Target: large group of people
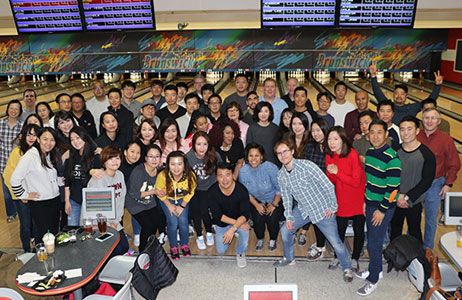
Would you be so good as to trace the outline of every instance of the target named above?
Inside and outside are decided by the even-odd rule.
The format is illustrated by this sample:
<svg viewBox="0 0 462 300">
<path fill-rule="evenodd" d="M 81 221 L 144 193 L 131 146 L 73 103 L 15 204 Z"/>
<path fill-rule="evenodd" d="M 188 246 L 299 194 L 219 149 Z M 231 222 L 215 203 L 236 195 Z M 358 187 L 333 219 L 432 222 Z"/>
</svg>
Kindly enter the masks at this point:
<svg viewBox="0 0 462 300">
<path fill-rule="evenodd" d="M 278 234 L 282 237 L 283 257 L 274 264 L 277 268 L 295 264 L 294 244 L 306 244 L 306 232 L 312 224 L 317 241 L 308 249 L 307 258 L 313 261 L 324 256 L 326 239 L 332 246 L 336 256 L 329 265 L 331 271 L 341 267 L 345 282 L 351 282 L 355 274 L 366 281 L 357 294 L 368 295 L 375 290 L 382 275 L 382 248 L 385 242 L 401 234 L 405 218 L 409 233 L 422 242 L 425 248 L 433 248 L 441 199 L 455 181 L 460 164 L 456 149 L 436 107 L 442 76 L 435 72 L 435 88 L 430 97 L 421 102 L 407 104 L 407 86 L 397 84 L 392 99 L 386 99 L 376 80 L 377 69 L 374 63 L 370 68 L 372 85 L 378 104 L 376 113 L 369 106 L 369 95 L 363 90 L 355 94 L 356 107 L 345 99 L 349 89 L 343 81 L 336 82 L 334 96 L 324 91 L 316 96 L 318 111 L 314 110 L 306 89 L 293 77 L 288 80 L 288 94 L 281 98 L 276 94 L 277 82 L 269 77 L 263 82 L 263 95 L 249 90 L 249 79 L 242 73 L 235 77 L 236 92 L 223 99 L 201 75 L 195 76 L 191 92 L 185 83 L 167 84 L 155 79 L 151 84 L 152 98 L 140 102 L 135 99 L 136 85 L 130 81 L 122 82 L 121 89 L 111 88 L 106 92 L 103 82 L 95 82 L 93 88 L 94 98 L 86 100 L 81 94 L 60 94 L 55 98 L 59 111 L 53 112 L 47 102 L 36 103 L 35 90 L 25 90 L 23 102 L 15 100 L 8 102 L 6 118 L 0 121 L 0 164 L 8 223 L 19 216 L 21 241 L 24 251 L 31 251 L 30 241 L 39 242 L 45 232 L 57 233 L 65 224 L 79 226 L 82 218 L 82 187 L 114 187 L 117 217 L 107 222 L 120 232 L 121 240 L 114 253 L 122 254 L 130 250 L 123 224 L 124 209 L 131 215 L 135 245 L 143 252 L 151 235 L 156 234 L 162 243 L 168 237 L 171 258 L 178 261 L 181 256 L 190 256 L 190 224 L 194 228 L 196 245 L 200 251 L 214 246 L 219 255 L 225 254 L 233 240 L 237 238 L 236 257 L 238 267 L 245 267 L 251 227 L 256 237 L 255 252 L 265 248 L 265 231 L 268 230 L 267 250 L 274 251 L 278 246 Z M 349 222 L 353 224 L 354 242 L 352 254 L 348 253 L 344 241 Z M 370 261 L 368 268 L 361 270 L 359 261 L 366 238 Z M 425 231 L 421 233 L 421 217 L 425 207 Z M 422 125 L 416 116 L 422 110 Z"/>
</svg>

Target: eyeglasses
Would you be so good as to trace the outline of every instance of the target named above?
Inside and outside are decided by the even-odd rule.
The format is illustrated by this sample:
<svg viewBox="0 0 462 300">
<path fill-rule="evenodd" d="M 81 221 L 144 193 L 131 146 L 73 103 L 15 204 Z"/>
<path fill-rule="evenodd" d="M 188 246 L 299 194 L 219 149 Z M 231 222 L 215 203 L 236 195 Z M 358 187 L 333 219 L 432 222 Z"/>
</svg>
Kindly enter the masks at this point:
<svg viewBox="0 0 462 300">
<path fill-rule="evenodd" d="M 276 152 L 277 156 L 281 156 L 285 155 L 292 150 L 289 149 L 284 150 L 279 152 Z"/>
<path fill-rule="evenodd" d="M 159 155 L 153 155 L 155 156 L 150 155 L 145 157 L 148 159 L 160 159 L 161 156 Z"/>
</svg>

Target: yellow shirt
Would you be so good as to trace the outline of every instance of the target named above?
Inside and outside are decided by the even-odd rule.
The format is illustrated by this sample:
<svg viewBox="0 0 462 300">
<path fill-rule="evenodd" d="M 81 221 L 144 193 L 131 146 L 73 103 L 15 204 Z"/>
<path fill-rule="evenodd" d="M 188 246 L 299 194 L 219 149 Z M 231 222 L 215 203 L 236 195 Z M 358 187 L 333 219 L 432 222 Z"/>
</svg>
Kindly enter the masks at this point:
<svg viewBox="0 0 462 300">
<path fill-rule="evenodd" d="M 173 187 L 174 191 L 174 196 L 166 195 L 158 198 L 163 201 L 167 200 L 177 201 L 181 200 L 186 203 L 190 201 L 194 194 L 196 187 L 196 183 L 195 174 L 193 173 L 194 178 L 191 189 L 191 193 L 188 193 L 188 182 L 187 178 L 181 181 L 177 182 L 172 178 Z M 166 183 L 166 175 L 165 170 L 158 174 L 155 185 L 156 189 L 162 190 L 167 192 Z"/>
<path fill-rule="evenodd" d="M 3 174 L 4 182 L 5 184 L 8 188 L 12 197 L 16 198 L 11 188 L 11 184 L 10 180 L 13 173 L 20 160 L 23 155 L 19 147 L 15 147 L 12 151 L 7 161 Z"/>
</svg>

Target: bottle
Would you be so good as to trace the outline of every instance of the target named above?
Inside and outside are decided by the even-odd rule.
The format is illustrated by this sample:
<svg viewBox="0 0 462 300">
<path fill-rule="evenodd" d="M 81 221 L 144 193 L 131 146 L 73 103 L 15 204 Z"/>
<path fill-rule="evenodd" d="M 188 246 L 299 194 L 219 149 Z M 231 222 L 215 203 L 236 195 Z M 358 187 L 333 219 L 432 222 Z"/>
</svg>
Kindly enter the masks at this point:
<svg viewBox="0 0 462 300">
<path fill-rule="evenodd" d="M 457 225 L 456 228 L 456 243 L 457 247 L 462 247 L 462 227 L 461 225 Z"/>
</svg>

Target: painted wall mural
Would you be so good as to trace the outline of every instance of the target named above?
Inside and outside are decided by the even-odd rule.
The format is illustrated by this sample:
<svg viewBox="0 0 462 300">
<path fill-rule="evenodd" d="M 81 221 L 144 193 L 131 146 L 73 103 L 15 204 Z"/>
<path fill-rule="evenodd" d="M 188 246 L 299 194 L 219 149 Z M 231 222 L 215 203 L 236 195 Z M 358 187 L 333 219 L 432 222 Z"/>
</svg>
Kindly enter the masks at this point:
<svg viewBox="0 0 462 300">
<path fill-rule="evenodd" d="M 368 29 L 360 30 L 316 29 L 312 30 L 212 30 L 155 32 L 76 33 L 72 34 L 26 35 L 0 38 L 0 74 L 95 72 L 158 71 L 235 70 L 241 69 L 250 70 L 275 69 L 281 70 L 312 69 L 347 70 L 366 69 L 372 60 L 378 61 L 379 68 L 394 70 L 430 70 L 430 52 L 443 51 L 447 48 L 447 30 Z"/>
</svg>

